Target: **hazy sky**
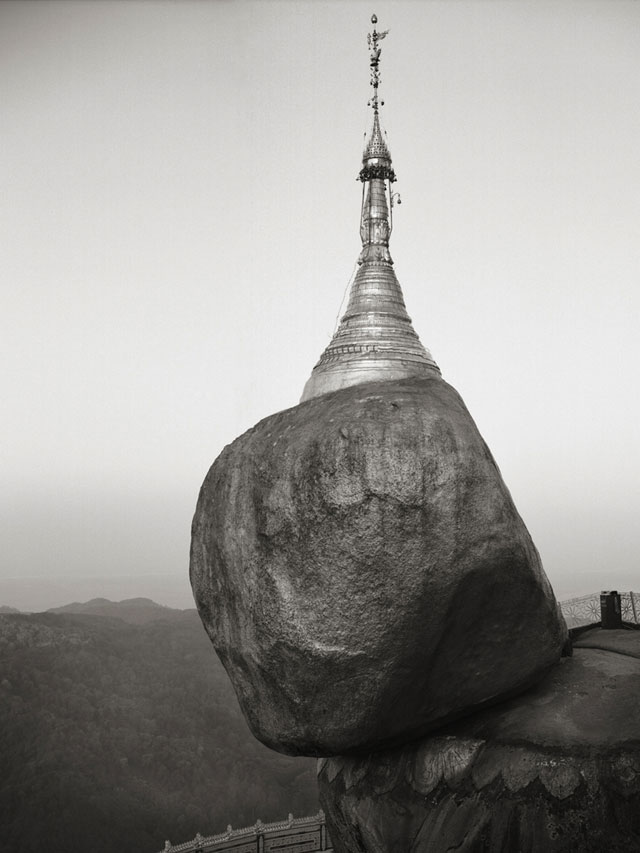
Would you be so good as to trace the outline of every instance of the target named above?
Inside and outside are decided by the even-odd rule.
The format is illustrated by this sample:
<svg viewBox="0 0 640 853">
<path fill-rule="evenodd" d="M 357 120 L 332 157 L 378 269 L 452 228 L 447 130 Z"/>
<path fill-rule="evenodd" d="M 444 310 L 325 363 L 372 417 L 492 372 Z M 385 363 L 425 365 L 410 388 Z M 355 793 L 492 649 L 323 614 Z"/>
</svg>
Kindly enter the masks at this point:
<svg viewBox="0 0 640 853">
<path fill-rule="evenodd" d="M 307 377 L 329 339 L 359 248 L 360 162 L 369 93 L 366 36 L 372 11 L 390 34 L 382 44 L 383 115 L 403 203 L 394 216 L 391 250 L 413 324 L 450 383 L 460 392 L 490 446 L 560 597 L 612 587 L 640 589 L 640 450 L 638 445 L 640 342 L 640 2 L 621 2 L 319 2 L 48 2 L 0 3 L 0 107 L 2 239 L 0 324 L 2 419 L 2 578 L 23 576 L 183 574 L 186 584 L 190 522 L 203 476 L 223 446 L 263 417 L 297 403 Z"/>
</svg>

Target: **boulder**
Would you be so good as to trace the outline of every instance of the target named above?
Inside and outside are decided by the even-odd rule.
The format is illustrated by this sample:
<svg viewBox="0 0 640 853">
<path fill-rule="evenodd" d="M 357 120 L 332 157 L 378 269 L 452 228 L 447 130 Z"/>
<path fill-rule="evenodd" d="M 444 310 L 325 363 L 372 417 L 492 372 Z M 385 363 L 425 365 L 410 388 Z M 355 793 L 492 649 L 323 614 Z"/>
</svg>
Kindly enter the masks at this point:
<svg viewBox="0 0 640 853">
<path fill-rule="evenodd" d="M 540 679 L 559 658 L 567 630 L 535 549 L 490 453 L 456 390 L 439 378 L 363 384 L 319 397 L 267 418 L 225 448 L 208 473 L 201 490 L 192 527 L 191 582 L 202 621 L 229 674 L 253 734 L 270 747 L 289 754 L 330 755 L 379 748 L 417 738 L 448 721 L 523 690 Z"/>
<path fill-rule="evenodd" d="M 329 758 L 318 761 L 320 796 L 336 853 L 506 853 L 636 853 L 640 848 L 640 632 L 599 631 L 600 635 L 621 635 L 621 639 L 592 636 L 576 643 L 572 658 L 564 658 L 541 683 L 518 697 L 453 724 L 414 744 L 364 757 Z"/>
</svg>

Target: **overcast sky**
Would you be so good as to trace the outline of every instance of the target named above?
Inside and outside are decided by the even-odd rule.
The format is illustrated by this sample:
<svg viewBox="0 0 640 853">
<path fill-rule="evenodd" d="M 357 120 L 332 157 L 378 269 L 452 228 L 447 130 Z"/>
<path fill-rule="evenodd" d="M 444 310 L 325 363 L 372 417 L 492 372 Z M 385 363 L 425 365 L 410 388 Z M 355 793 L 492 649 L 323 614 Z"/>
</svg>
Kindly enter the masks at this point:
<svg viewBox="0 0 640 853">
<path fill-rule="evenodd" d="M 640 362 L 640 2 L 334 2 L 46 2 L 0 3 L 1 225 L 2 562 L 0 578 L 168 574 L 187 576 L 190 523 L 201 481 L 223 446 L 263 417 L 297 403 L 309 373 L 328 341 L 359 249 L 360 162 L 370 89 L 366 38 L 373 10 L 390 34 L 382 44 L 382 113 L 402 197 L 390 248 L 414 327 L 466 404 L 493 452 L 560 597 L 612 587 L 639 589 L 640 524 L 639 372 Z"/>
</svg>

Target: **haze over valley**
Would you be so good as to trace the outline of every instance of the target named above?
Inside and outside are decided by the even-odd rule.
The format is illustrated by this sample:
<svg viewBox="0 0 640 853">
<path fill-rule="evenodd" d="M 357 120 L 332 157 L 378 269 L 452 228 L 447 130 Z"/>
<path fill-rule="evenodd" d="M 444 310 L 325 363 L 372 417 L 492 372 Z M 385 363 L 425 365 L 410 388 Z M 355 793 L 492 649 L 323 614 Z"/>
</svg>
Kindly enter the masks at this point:
<svg viewBox="0 0 640 853">
<path fill-rule="evenodd" d="M 249 732 L 227 677 L 211 647 L 195 610 L 179 611 L 160 606 L 144 598 L 115 603 L 103 600 L 65 606 L 57 612 L 33 614 L 0 613 L 0 752 L 3 762 L 0 802 L 3 850 L 37 853 L 45 849 L 73 853 L 111 853 L 128 850 L 149 853 L 162 849 L 166 838 L 178 843 L 196 835 L 222 832 L 229 822 L 237 827 L 286 817 L 288 813 L 313 814 L 318 810 L 314 760 L 284 757 L 262 746 Z"/>
</svg>

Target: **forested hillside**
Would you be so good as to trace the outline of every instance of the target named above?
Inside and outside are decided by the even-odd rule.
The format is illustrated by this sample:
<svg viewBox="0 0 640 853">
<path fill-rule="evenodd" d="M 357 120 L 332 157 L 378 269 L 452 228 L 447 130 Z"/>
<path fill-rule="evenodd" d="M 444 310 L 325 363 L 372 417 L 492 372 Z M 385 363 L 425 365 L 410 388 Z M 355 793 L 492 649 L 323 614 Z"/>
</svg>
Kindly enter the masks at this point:
<svg viewBox="0 0 640 853">
<path fill-rule="evenodd" d="M 101 612 L 117 613 L 124 618 L 86 613 L 0 614 L 0 800 L 1 850 L 21 852 L 100 853 L 154 853 L 169 839 L 175 843 L 192 838 L 198 831 L 205 834 L 221 831 L 231 822 L 235 827 L 318 810 L 314 760 L 281 756 L 260 745 L 250 734 L 227 678 L 194 611 L 176 611 L 161 607 L 153 620 L 147 621 L 139 602 L 134 606 L 100 605 Z"/>
</svg>

